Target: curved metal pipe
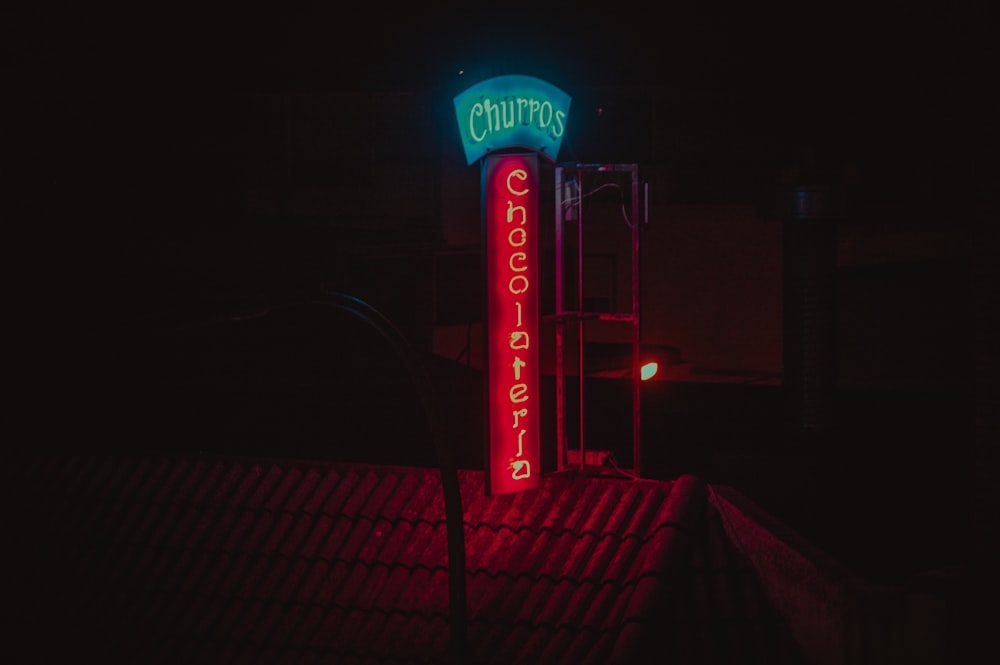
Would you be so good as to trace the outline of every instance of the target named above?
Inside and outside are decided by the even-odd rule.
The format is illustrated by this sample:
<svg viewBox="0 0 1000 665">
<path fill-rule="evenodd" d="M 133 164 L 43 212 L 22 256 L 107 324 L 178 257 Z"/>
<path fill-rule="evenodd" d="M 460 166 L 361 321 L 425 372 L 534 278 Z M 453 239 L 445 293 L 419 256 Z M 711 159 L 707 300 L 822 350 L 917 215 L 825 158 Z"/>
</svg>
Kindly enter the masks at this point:
<svg viewBox="0 0 1000 665">
<path fill-rule="evenodd" d="M 429 378 L 424 367 L 406 338 L 390 320 L 373 307 L 358 298 L 337 292 L 332 292 L 314 303 L 332 306 L 354 314 L 376 330 L 392 347 L 405 365 L 418 390 L 427 418 L 440 467 L 445 508 L 448 555 L 449 589 L 449 643 L 453 660 L 459 665 L 467 663 L 467 623 L 466 556 L 464 538 L 464 518 L 457 470 L 444 421 Z"/>
</svg>

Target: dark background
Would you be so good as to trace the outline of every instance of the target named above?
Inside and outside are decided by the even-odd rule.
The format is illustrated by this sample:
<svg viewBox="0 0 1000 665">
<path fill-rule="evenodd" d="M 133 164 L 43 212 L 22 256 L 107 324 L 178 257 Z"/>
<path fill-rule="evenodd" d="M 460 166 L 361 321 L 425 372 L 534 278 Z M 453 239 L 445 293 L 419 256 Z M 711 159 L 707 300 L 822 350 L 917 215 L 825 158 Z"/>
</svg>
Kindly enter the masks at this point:
<svg viewBox="0 0 1000 665">
<path fill-rule="evenodd" d="M 248 241 L 240 219 L 219 201 L 238 168 L 221 146 L 260 141 L 259 125 L 242 104 L 248 94 L 407 92 L 433 121 L 426 136 L 401 140 L 399 151 L 441 150 L 432 140 L 450 132 L 449 99 L 472 80 L 524 70 L 574 91 L 579 120 L 564 146 L 566 160 L 652 163 L 670 173 L 669 203 L 750 203 L 771 215 L 778 185 L 849 185 L 859 203 L 855 223 L 873 231 L 947 231 L 970 249 L 960 257 L 887 269 L 873 279 L 906 286 L 914 309 L 945 301 L 922 322 L 936 327 L 935 343 L 899 359 L 944 371 L 947 389 L 842 392 L 836 432 L 805 449 L 787 438 L 780 389 L 663 383 L 648 410 L 651 473 L 668 477 L 688 471 L 737 486 L 860 570 L 887 577 L 963 565 L 992 527 L 995 426 L 995 309 L 997 137 L 995 8 L 965 3 L 899 9 L 843 4 L 802 8 L 619 5 L 517 6 L 510 17 L 460 6 L 338 7 L 285 2 L 279 10 L 239 3 L 173 4 L 160 7 L 49 5 L 4 10 L 2 29 L 6 121 L 4 135 L 9 303 L 18 409 L 30 423 L 23 447 L 223 449 L 235 453 L 329 454 L 282 429 L 282 424 L 354 416 L 348 440 L 376 427 L 384 439 L 405 444 L 379 452 L 348 447 L 335 454 L 404 462 L 425 460 L 426 432 L 408 425 L 420 416 L 397 364 L 372 370 L 377 352 L 356 320 L 330 312 L 284 328 L 274 318 L 238 327 L 230 317 L 311 296 L 352 279 L 313 281 L 300 269 L 314 237 L 284 220 L 256 220 Z M 323 342 L 308 348 L 287 340 L 297 324 L 310 326 L 358 353 L 329 358 L 330 374 L 369 377 L 348 395 L 295 378 L 293 392 L 275 371 L 301 363 L 324 367 Z M 433 369 L 445 396 L 463 400 L 468 421 L 456 424 L 459 435 L 476 431 L 475 377 L 449 366 Z M 265 181 L 325 176 L 306 168 L 253 173 Z M 339 234 L 342 252 L 373 240 L 353 230 Z M 653 98 L 661 111 L 652 121 L 636 109 Z M 233 412 L 255 415 L 223 435 Z M 204 320 L 216 321 L 192 336 L 177 330 Z M 865 293 L 870 278 L 855 271 L 856 292 Z M 200 244 L 206 229 L 217 244 Z M 860 306 L 879 310 L 876 297 Z"/>
<path fill-rule="evenodd" d="M 782 176 L 803 182 L 861 180 L 887 215 L 873 215 L 872 224 L 920 226 L 971 226 L 995 184 L 996 108 L 992 93 L 996 12 L 984 3 L 896 10 L 869 4 L 818 6 L 812 10 L 741 6 L 665 6 L 659 11 L 599 4 L 511 9 L 508 14 L 444 5 L 342 10 L 319 3 L 293 3 L 277 8 L 233 3 L 175 4 L 157 11 L 111 3 L 87 8 L 58 4 L 4 10 L 4 66 L 8 90 L 8 183 L 26 221 L 12 226 L 32 240 L 21 245 L 43 261 L 30 270 L 35 278 L 57 289 L 65 273 L 81 280 L 97 272 L 113 273 L 91 295 L 116 299 L 116 290 L 173 278 L 140 254 L 191 224 L 227 224 L 227 219 L 203 205 L 234 165 L 213 160 L 213 149 L 225 141 L 247 140 L 253 120 L 238 107 L 239 95 L 289 92 L 406 91 L 440 112 L 441 123 L 451 123 L 449 99 L 471 81 L 510 71 L 529 71 L 575 92 L 576 134 L 567 137 L 562 160 L 662 163 L 673 175 L 671 202 L 766 202 L 768 189 Z M 661 106 L 656 120 L 644 120 L 638 107 L 654 96 Z M 132 300 L 140 294 L 125 291 L 119 299 Z"/>
</svg>

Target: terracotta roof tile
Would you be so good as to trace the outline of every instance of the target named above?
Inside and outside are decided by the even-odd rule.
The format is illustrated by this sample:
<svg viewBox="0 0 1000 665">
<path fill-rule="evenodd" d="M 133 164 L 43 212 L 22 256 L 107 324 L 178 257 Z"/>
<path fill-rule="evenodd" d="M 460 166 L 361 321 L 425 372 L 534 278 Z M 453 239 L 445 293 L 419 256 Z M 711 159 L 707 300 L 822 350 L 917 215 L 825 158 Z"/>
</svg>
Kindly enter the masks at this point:
<svg viewBox="0 0 1000 665">
<path fill-rule="evenodd" d="M 108 662 L 217 663 L 437 663 L 449 661 L 448 547 L 440 472 L 434 469 L 273 460 L 151 456 L 90 457 L 35 459 L 18 490 L 33 512 L 23 521 L 38 561 L 26 561 L 32 578 L 44 581 L 32 590 L 30 624 L 41 634 L 56 636 L 65 628 L 45 607 L 94 626 L 91 647 Z M 797 663 L 800 656 L 744 556 L 732 545 L 702 482 L 686 476 L 673 481 L 639 481 L 564 475 L 547 476 L 535 491 L 486 497 L 481 472 L 460 471 L 466 554 L 468 639 L 476 664 L 636 662 L 636 654 L 653 647 L 669 662 L 744 662 Z"/>
</svg>

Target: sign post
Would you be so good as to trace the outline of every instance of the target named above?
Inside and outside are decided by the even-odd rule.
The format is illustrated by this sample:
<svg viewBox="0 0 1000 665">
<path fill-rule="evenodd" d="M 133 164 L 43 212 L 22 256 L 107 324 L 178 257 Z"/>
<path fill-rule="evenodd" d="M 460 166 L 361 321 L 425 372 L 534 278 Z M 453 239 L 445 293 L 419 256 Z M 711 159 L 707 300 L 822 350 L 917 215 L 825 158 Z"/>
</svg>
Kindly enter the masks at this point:
<svg viewBox="0 0 1000 665">
<path fill-rule="evenodd" d="M 487 494 L 511 493 L 536 488 L 540 483 L 541 463 L 540 428 L 539 293 L 539 155 L 556 160 L 565 130 L 570 98 L 558 88 L 531 76 L 512 75 L 496 77 L 480 82 L 453 98 L 457 122 L 468 165 L 481 160 L 482 243 L 486 302 L 484 379 L 486 410 L 485 435 L 485 490 Z"/>
<path fill-rule="evenodd" d="M 532 154 L 511 154 L 485 157 L 483 169 L 485 272 L 487 297 L 486 347 L 487 353 L 486 375 L 488 421 L 487 494 L 508 493 L 538 486 L 540 472 L 539 379 L 538 190 L 539 180 L 537 155 Z"/>
</svg>

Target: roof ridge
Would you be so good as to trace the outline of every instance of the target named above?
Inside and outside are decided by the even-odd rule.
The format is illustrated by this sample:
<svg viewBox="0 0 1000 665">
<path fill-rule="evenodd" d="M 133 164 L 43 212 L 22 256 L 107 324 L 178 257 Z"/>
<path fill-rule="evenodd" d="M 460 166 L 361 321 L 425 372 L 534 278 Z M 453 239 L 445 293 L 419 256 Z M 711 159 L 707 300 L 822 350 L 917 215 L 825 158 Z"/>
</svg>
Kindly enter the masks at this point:
<svg viewBox="0 0 1000 665">
<path fill-rule="evenodd" d="M 849 647 L 845 640 L 850 619 L 852 589 L 862 581 L 832 558 L 735 489 L 728 486 L 710 486 L 708 499 L 718 511 L 722 525 L 730 541 L 738 552 L 749 560 L 771 603 L 787 623 L 806 655 L 817 663 L 837 663 L 848 657 Z"/>
<path fill-rule="evenodd" d="M 631 663 L 642 662 L 642 653 L 637 651 L 638 645 L 647 644 L 647 633 L 659 628 L 644 621 L 629 621 L 630 618 L 647 615 L 663 599 L 658 599 L 663 582 L 677 566 L 686 561 L 691 542 L 688 536 L 692 526 L 703 520 L 707 484 L 698 477 L 686 473 L 671 483 L 671 490 L 656 515 L 660 522 L 643 554 L 636 577 L 636 585 L 620 622 L 621 629 L 612 651 L 610 663 Z"/>
</svg>

